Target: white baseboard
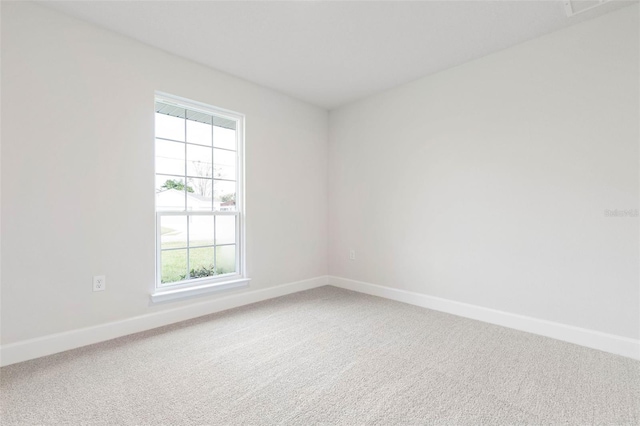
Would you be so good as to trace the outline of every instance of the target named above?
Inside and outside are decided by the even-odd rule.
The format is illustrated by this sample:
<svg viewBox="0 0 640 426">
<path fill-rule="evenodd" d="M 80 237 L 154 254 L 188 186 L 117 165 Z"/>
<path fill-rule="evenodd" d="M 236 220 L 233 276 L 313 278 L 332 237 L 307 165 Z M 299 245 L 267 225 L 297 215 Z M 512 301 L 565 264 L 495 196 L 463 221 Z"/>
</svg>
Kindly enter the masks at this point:
<svg viewBox="0 0 640 426">
<path fill-rule="evenodd" d="M 329 284 L 333 286 L 389 299 L 502 326 L 536 334 L 640 360 L 640 340 L 633 339 L 563 324 L 515 314 L 413 292 L 332 276 L 322 276 L 314 278 L 258 290 L 238 292 L 222 297 L 172 309 L 168 309 L 123 320 L 22 341 L 0 346 L 0 365 L 4 366 L 41 357 L 139 332 L 261 301 L 318 287 Z"/>
<path fill-rule="evenodd" d="M 554 322 L 473 305 L 413 292 L 333 276 L 329 276 L 329 285 L 358 292 L 385 298 L 418 306 L 506 327 L 544 336 L 611 353 L 635 359 L 640 360 L 640 340 L 605 333 Z"/>
<path fill-rule="evenodd" d="M 99 325 L 50 335 L 0 346 L 0 365 L 4 366 L 108 340 L 221 311 L 289 294 L 322 286 L 328 284 L 328 276 L 313 278 L 258 290 L 238 292 L 214 299 L 188 305 L 177 308 L 163 310 L 114 322 Z"/>
</svg>

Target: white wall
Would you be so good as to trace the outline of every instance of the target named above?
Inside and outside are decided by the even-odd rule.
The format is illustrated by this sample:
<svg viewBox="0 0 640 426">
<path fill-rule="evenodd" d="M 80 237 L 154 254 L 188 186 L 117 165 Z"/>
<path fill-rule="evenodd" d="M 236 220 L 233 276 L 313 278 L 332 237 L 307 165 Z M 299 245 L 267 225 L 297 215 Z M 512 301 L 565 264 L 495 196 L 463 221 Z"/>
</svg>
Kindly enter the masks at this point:
<svg viewBox="0 0 640 426">
<path fill-rule="evenodd" d="M 3 2 L 2 7 L 2 297 L 2 345 L 54 333 L 90 326 L 202 301 L 204 298 L 150 307 L 149 296 L 154 280 L 154 196 L 153 127 L 154 90 L 158 90 L 246 114 L 247 263 L 253 290 L 327 274 L 326 243 L 328 113 L 321 109 L 155 49 L 32 4 Z M 107 275 L 107 292 L 92 293 L 92 275 Z"/>
<path fill-rule="evenodd" d="M 604 209 L 639 209 L 638 189 L 639 50 L 638 9 L 636 5 L 491 55 L 330 112 L 329 185 L 329 274 L 633 338 L 639 338 L 639 218 L 605 218 Z M 356 261 L 349 261 L 349 249 L 356 249 Z"/>
<path fill-rule="evenodd" d="M 331 274 L 638 339 L 639 333 L 638 218 L 605 218 L 604 209 L 638 209 L 638 189 L 638 6 L 633 6 L 335 110 L 329 118 L 325 111 L 32 4 L 2 2 L 2 155 L 1 159 L 2 345 L 218 298 L 213 296 L 151 307 L 148 298 L 154 280 L 153 133 L 153 94 L 156 89 L 246 114 L 248 264 L 252 290 L 326 274 L 328 261 Z M 90 291 L 93 274 L 107 274 L 108 290 L 99 294 Z M 357 261 L 347 260 L 350 248 L 356 249 Z M 331 239 L 327 259 L 327 231 Z"/>
</svg>

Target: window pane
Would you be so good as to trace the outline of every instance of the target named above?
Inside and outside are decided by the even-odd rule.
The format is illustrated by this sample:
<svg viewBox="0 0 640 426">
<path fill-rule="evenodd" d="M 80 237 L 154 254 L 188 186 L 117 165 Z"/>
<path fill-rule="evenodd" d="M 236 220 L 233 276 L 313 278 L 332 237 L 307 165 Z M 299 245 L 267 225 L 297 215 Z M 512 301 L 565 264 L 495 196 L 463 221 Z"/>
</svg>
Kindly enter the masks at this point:
<svg viewBox="0 0 640 426">
<path fill-rule="evenodd" d="M 191 120 L 187 120 L 187 135 L 186 133 L 187 141 L 189 142 L 198 144 L 211 146 L 212 142 L 212 125 Z M 210 116 L 209 121 L 210 123 Z"/>
<path fill-rule="evenodd" d="M 216 245 L 229 244 L 235 244 L 236 240 L 236 216 L 216 216 L 215 221 L 216 226 L 215 243 Z"/>
<path fill-rule="evenodd" d="M 187 175 L 197 177 L 203 177 L 212 178 L 212 148 L 193 145 L 187 145 Z"/>
<path fill-rule="evenodd" d="M 184 211 L 185 205 L 184 180 L 173 176 L 156 175 L 156 211 Z"/>
<path fill-rule="evenodd" d="M 236 182 L 214 180 L 214 208 L 218 211 L 236 211 Z"/>
<path fill-rule="evenodd" d="M 155 162 L 156 172 L 157 173 L 179 175 L 185 175 L 185 144 L 176 142 L 166 141 L 160 139 L 156 139 L 155 152 L 156 164 Z"/>
<path fill-rule="evenodd" d="M 189 247 L 198 246 L 214 245 L 214 215 L 210 216 L 189 216 Z"/>
<path fill-rule="evenodd" d="M 232 180 L 236 180 L 236 152 L 219 149 L 214 149 L 214 177 L 216 178 Z"/>
<path fill-rule="evenodd" d="M 204 248 L 189 249 L 189 258 L 190 278 L 201 278 L 215 275 L 214 274 L 214 247 L 208 247 Z"/>
<path fill-rule="evenodd" d="M 233 114 L 202 106 L 185 107 L 180 105 L 180 99 L 166 100 L 155 99 L 155 187 L 158 228 L 158 285 L 164 287 L 182 285 L 189 280 L 237 273 L 236 262 L 243 262 L 237 255 L 242 251 L 238 237 L 240 220 L 236 205 L 240 199 L 238 153 L 242 119 Z"/>
<path fill-rule="evenodd" d="M 228 246 L 222 246 L 216 247 L 216 274 L 225 274 L 232 273 L 236 272 L 235 263 L 235 245 L 230 245 Z"/>
<path fill-rule="evenodd" d="M 161 252 L 161 283 L 164 284 L 180 281 L 186 278 L 187 268 L 187 250 L 170 250 Z"/>
<path fill-rule="evenodd" d="M 221 127 L 217 126 L 213 126 L 213 144 L 215 147 L 233 150 L 236 150 L 236 131 L 234 130 Z"/>
<path fill-rule="evenodd" d="M 161 249 L 178 248 L 187 247 L 187 216 L 181 216 L 165 215 L 160 217 L 160 223 L 161 245 Z"/>
<path fill-rule="evenodd" d="M 174 117 L 165 114 L 155 113 L 155 133 L 157 138 L 162 138 L 171 139 L 179 141 L 185 141 L 185 118 Z"/>
<path fill-rule="evenodd" d="M 212 188 L 213 184 L 211 179 L 204 179 L 188 178 L 187 191 L 187 210 L 196 211 L 212 211 Z"/>
</svg>

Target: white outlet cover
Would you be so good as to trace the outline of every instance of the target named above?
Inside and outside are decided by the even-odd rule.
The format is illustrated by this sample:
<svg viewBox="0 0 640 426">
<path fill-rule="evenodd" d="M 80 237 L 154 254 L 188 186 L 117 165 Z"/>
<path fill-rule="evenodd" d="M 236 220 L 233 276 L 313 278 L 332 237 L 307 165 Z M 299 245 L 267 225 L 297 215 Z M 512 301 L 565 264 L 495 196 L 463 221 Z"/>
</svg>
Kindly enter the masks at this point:
<svg viewBox="0 0 640 426">
<path fill-rule="evenodd" d="M 98 291 L 102 291 L 106 290 L 106 276 L 102 275 L 100 276 L 94 276 L 93 279 L 93 290 L 94 292 Z"/>
</svg>

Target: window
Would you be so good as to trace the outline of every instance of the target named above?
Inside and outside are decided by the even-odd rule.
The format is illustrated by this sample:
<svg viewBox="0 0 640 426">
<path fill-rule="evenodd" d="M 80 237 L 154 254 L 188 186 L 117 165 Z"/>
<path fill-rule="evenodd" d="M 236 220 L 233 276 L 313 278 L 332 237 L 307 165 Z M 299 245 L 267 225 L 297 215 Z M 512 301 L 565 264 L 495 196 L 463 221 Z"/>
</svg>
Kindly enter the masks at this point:
<svg viewBox="0 0 640 426">
<path fill-rule="evenodd" d="M 243 116 L 198 103 L 165 95 L 157 95 L 155 105 L 155 195 L 156 217 L 156 298 L 167 295 L 190 294 L 189 290 L 208 290 L 234 283 L 246 283 L 244 273 L 242 168 L 243 128 Z"/>
</svg>

